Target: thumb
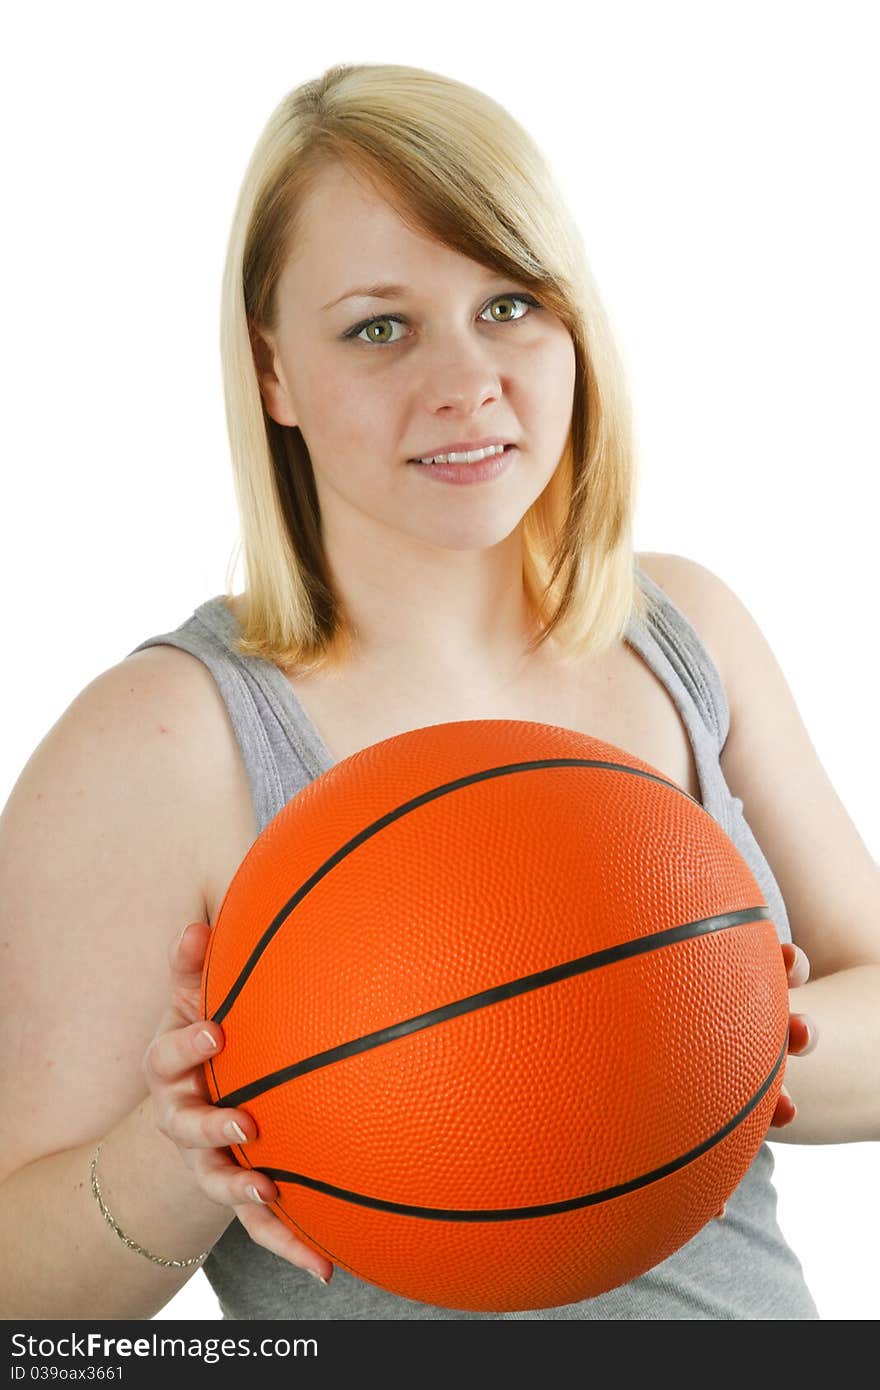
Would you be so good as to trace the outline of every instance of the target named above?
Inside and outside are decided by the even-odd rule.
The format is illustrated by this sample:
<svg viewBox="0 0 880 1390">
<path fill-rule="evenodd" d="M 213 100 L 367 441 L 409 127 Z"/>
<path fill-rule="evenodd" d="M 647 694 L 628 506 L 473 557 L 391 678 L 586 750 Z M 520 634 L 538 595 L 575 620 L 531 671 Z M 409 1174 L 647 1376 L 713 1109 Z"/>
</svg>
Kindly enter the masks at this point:
<svg viewBox="0 0 880 1390">
<path fill-rule="evenodd" d="M 194 922 L 186 925 L 170 949 L 172 1007 L 180 1014 L 182 1022 L 191 1023 L 200 1017 L 201 982 L 205 958 L 211 934 L 211 927 L 205 922 Z"/>
</svg>

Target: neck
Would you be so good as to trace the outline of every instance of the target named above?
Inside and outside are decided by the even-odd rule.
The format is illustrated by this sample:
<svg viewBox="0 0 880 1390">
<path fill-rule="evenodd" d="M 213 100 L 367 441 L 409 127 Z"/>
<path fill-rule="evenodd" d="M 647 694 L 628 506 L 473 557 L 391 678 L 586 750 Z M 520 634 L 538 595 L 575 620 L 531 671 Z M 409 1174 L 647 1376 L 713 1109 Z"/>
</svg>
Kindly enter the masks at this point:
<svg viewBox="0 0 880 1390">
<path fill-rule="evenodd" d="M 527 648 L 538 631 L 537 619 L 523 585 L 520 537 L 517 533 L 489 551 L 396 547 L 383 564 L 373 551 L 368 565 L 343 548 L 337 548 L 331 567 L 333 582 L 355 631 L 355 652 L 359 664 L 377 671 L 400 670 L 418 680 L 434 680 L 464 670 L 469 681 L 487 689 L 504 685 L 537 659 Z"/>
</svg>

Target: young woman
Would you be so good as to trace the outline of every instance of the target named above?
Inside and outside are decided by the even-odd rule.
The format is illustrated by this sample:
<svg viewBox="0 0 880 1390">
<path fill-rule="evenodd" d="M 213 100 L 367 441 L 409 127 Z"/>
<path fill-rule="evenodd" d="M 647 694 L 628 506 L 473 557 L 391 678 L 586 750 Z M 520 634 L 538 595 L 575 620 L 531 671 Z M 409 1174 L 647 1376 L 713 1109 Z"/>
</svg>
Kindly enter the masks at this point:
<svg viewBox="0 0 880 1390">
<path fill-rule="evenodd" d="M 198 984 L 207 941 L 227 885 L 262 827 L 311 779 L 358 749 L 405 730 L 457 719 L 527 719 L 581 730 L 632 752 L 687 790 L 720 822 L 754 871 L 771 910 L 791 983 L 790 1051 L 773 1136 L 808 1143 L 878 1138 L 880 1099 L 863 1057 L 878 1055 L 880 877 L 816 757 L 780 669 L 748 612 L 715 573 L 679 555 L 632 553 L 636 466 L 627 397 L 618 355 L 574 226 L 533 142 L 500 106 L 475 90 L 436 74 L 402 66 L 339 66 L 290 93 L 273 113 L 248 165 L 232 226 L 223 285 L 222 350 L 227 413 L 247 572 L 245 592 L 211 597 L 173 631 L 149 638 L 82 690 L 33 754 L 11 794 L 0 825 L 0 891 L 6 970 L 1 1021 L 4 1101 L 0 1214 L 6 1253 L 0 1310 L 5 1318 L 151 1318 L 202 1264 L 227 1318 L 459 1318 L 491 1316 L 421 1305 L 364 1283 L 299 1241 L 273 1209 L 275 1183 L 236 1164 L 227 1146 L 254 1139 L 253 1117 L 209 1104 L 201 1063 L 223 1046 L 223 1027 L 199 1021 Z M 655 1269 L 590 1301 L 503 1317 L 579 1319 L 816 1318 L 816 1307 L 776 1221 L 771 1152 L 765 1143 L 720 1217 Z"/>
</svg>

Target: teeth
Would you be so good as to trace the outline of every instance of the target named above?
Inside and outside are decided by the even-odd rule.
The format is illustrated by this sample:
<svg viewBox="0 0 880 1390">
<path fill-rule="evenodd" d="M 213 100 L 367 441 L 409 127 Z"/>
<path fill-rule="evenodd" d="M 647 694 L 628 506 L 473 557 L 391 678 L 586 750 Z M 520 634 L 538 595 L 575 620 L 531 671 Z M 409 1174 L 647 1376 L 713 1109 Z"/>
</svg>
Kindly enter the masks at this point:
<svg viewBox="0 0 880 1390">
<path fill-rule="evenodd" d="M 426 456 L 416 461 L 423 463 L 474 463 L 484 458 L 494 456 L 503 452 L 505 445 L 494 445 L 475 451 L 464 453 L 439 454 L 434 456 Z"/>
</svg>

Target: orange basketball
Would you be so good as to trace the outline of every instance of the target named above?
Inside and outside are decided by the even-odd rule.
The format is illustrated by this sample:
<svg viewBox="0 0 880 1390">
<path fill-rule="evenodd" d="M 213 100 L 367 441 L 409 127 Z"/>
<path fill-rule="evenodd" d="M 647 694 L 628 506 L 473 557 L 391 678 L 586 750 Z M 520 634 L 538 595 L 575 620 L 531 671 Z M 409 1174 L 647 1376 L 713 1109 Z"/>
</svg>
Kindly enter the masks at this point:
<svg viewBox="0 0 880 1390">
<path fill-rule="evenodd" d="M 258 836 L 230 883 L 211 937 L 202 980 L 202 1012 L 222 1026 L 227 1044 L 205 1069 L 215 1103 L 246 1108 L 258 1124 L 258 1139 L 233 1151 L 240 1165 L 265 1171 L 279 1187 L 275 1211 L 300 1238 L 351 1274 L 407 1298 L 455 1309 L 503 1312 L 557 1306 L 597 1295 L 658 1264 L 697 1233 L 736 1188 L 767 1133 L 782 1081 L 788 1034 L 788 984 L 779 940 L 755 876 L 720 825 L 682 788 L 625 750 L 565 728 L 514 720 L 473 720 L 424 727 L 371 745 L 332 767 L 296 795 Z"/>
</svg>

